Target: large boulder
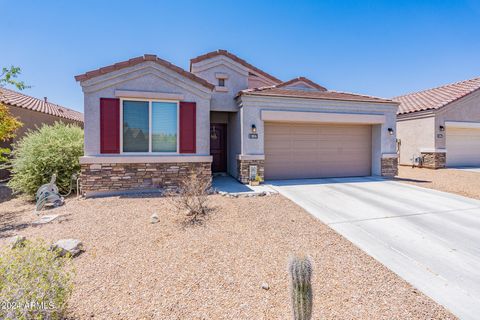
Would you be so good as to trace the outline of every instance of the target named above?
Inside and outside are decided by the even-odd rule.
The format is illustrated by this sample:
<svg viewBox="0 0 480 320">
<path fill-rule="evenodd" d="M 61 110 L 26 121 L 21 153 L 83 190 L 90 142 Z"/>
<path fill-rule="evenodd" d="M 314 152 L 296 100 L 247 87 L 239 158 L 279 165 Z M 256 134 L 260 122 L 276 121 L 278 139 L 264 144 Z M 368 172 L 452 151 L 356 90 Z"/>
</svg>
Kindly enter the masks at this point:
<svg viewBox="0 0 480 320">
<path fill-rule="evenodd" d="M 61 257 L 65 256 L 69 254 L 73 257 L 77 256 L 79 254 L 83 251 L 83 245 L 81 241 L 76 239 L 62 239 L 60 240 L 59 240 L 51 246 L 51 250 L 57 252 Z"/>
</svg>

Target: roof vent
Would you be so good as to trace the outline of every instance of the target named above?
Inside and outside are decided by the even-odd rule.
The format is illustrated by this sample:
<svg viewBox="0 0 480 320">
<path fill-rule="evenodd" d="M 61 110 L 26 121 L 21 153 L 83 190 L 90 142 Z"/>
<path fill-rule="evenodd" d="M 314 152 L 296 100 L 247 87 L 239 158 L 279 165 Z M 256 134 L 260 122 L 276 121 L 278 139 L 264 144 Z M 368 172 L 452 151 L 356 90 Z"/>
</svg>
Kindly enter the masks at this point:
<svg viewBox="0 0 480 320">
<path fill-rule="evenodd" d="M 44 102 L 47 103 L 48 102 L 47 99 L 48 101 L 47 97 L 44 97 Z"/>
</svg>

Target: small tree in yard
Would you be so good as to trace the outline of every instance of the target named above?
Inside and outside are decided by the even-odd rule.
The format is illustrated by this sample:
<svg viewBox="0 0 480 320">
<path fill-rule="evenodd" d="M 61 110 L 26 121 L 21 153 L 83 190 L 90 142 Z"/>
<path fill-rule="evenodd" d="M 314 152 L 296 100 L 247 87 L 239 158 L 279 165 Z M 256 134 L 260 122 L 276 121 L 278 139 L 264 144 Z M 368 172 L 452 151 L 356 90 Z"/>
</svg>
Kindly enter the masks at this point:
<svg viewBox="0 0 480 320">
<path fill-rule="evenodd" d="M 53 125 L 44 125 L 36 131 L 30 131 L 19 141 L 14 145 L 13 158 L 11 161 L 12 167 L 12 177 L 7 185 L 16 193 L 23 193 L 33 197 L 38 189 L 41 185 L 49 182 L 53 174 L 56 174 L 56 184 L 61 192 L 68 192 L 71 186 L 72 176 L 80 171 L 79 159 L 83 154 L 83 129 L 75 125 L 57 122 Z"/>
<path fill-rule="evenodd" d="M 0 103 L 0 142 L 6 142 L 10 139 L 15 138 L 15 131 L 22 126 L 22 123 L 12 116 L 8 109 L 5 105 Z M 12 85 L 18 89 L 18 90 L 22 90 L 29 87 L 21 81 L 17 81 L 16 79 L 21 72 L 20 68 L 12 66 L 9 68 L 2 68 L 0 75 L 0 89 L 6 85 Z M 9 160 L 6 156 L 10 153 L 10 149 L 6 148 L 0 148 L 0 163 Z"/>
<path fill-rule="evenodd" d="M 191 224 L 198 224 L 202 222 L 209 210 L 208 201 L 208 196 L 211 185 L 210 179 L 200 177 L 196 174 L 192 174 L 192 175 L 182 180 L 176 190 L 167 193 L 172 204 L 180 211 L 186 213 L 187 219 Z"/>
<path fill-rule="evenodd" d="M 57 257 L 57 253 L 50 251 L 43 242 L 27 242 L 20 246 L 13 249 L 4 248 L 0 254 L 0 300 L 2 304 L 0 311 L 0 319 L 64 319 L 68 299 L 73 289 L 72 280 L 73 270 L 68 257 L 64 258 Z"/>
<path fill-rule="evenodd" d="M 15 131 L 22 126 L 22 123 L 12 116 L 8 108 L 4 105 L 0 103 L 0 142 L 6 142 L 10 139 L 15 138 Z M 0 148 L 0 162 L 4 162 L 8 160 L 7 156 L 10 152 L 10 148 Z"/>
</svg>

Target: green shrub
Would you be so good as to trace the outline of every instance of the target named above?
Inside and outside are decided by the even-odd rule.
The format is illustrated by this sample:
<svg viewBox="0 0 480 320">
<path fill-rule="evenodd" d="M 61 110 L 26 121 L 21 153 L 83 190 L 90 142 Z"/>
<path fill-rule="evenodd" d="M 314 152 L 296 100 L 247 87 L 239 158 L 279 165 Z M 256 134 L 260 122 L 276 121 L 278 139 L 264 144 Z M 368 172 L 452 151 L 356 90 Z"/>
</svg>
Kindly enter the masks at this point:
<svg viewBox="0 0 480 320">
<path fill-rule="evenodd" d="M 39 241 L 35 242 L 26 241 L 24 245 L 14 249 L 4 248 L 0 255 L 0 310 L 0 319 L 64 319 L 68 299 L 73 289 L 72 280 L 73 271 L 70 258 L 58 258 L 57 253 L 50 251 L 44 243 Z"/>
<path fill-rule="evenodd" d="M 57 175 L 56 183 L 60 191 L 65 193 L 69 190 L 71 181 L 71 175 L 80 171 L 79 157 L 83 155 L 83 130 L 79 126 L 57 122 L 53 125 L 44 125 L 36 131 L 31 131 L 14 145 L 12 154 L 14 159 L 11 160 L 12 168 L 12 177 L 7 185 L 17 193 L 21 192 L 34 197 L 38 188 L 43 184 L 48 183 L 54 173 Z"/>
</svg>

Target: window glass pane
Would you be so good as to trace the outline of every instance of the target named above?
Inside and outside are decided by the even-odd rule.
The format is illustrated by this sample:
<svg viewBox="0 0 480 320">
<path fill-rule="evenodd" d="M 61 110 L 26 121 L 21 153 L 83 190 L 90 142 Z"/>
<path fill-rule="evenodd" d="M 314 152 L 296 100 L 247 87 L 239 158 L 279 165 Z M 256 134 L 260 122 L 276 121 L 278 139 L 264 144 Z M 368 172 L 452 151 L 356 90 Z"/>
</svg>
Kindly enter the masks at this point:
<svg viewBox="0 0 480 320">
<path fill-rule="evenodd" d="M 168 102 L 152 102 L 152 152 L 177 152 L 177 104 Z"/>
<path fill-rule="evenodd" d="M 123 101 L 123 152 L 149 152 L 149 103 L 145 101 Z"/>
</svg>

